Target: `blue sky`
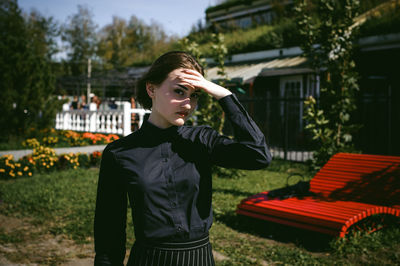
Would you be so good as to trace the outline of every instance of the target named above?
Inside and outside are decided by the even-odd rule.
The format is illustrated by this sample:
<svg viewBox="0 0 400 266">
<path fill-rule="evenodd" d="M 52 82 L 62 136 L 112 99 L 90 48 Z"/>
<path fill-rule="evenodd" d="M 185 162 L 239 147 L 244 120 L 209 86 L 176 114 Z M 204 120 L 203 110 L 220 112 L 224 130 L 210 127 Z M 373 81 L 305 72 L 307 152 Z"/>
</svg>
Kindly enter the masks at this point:
<svg viewBox="0 0 400 266">
<path fill-rule="evenodd" d="M 111 23 L 114 15 L 128 20 L 132 14 L 149 24 L 154 20 L 162 25 L 167 34 L 172 35 L 185 36 L 190 30 L 192 26 L 200 19 L 205 19 L 205 9 L 209 6 L 215 5 L 218 1 L 214 0 L 18 0 L 18 4 L 24 12 L 28 12 L 33 8 L 39 11 L 42 15 L 54 17 L 59 23 L 64 23 L 70 15 L 77 13 L 77 5 L 87 6 L 92 13 L 94 22 L 100 27 Z"/>
</svg>

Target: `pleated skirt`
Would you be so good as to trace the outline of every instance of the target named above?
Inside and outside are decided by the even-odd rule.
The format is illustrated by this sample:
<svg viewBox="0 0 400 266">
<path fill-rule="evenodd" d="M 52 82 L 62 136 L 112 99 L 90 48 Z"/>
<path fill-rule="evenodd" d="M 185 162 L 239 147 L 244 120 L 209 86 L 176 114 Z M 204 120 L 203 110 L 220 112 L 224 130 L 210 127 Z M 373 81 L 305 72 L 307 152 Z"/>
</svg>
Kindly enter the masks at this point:
<svg viewBox="0 0 400 266">
<path fill-rule="evenodd" d="M 206 266 L 214 266 L 215 264 L 212 251 L 208 235 L 207 237 L 194 241 L 182 243 L 161 243 L 155 244 L 143 243 L 136 241 L 132 247 L 130 255 L 127 266 Z"/>
</svg>

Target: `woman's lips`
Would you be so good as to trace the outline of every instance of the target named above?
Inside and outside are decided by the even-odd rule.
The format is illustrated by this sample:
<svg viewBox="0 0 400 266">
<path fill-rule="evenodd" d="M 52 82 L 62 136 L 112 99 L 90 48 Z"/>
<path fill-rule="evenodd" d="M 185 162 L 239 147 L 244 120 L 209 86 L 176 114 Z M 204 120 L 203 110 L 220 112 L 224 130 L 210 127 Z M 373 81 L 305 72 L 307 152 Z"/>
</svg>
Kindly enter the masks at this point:
<svg viewBox="0 0 400 266">
<path fill-rule="evenodd" d="M 187 116 L 188 116 L 188 112 L 177 112 L 178 115 L 183 118 Z"/>
</svg>

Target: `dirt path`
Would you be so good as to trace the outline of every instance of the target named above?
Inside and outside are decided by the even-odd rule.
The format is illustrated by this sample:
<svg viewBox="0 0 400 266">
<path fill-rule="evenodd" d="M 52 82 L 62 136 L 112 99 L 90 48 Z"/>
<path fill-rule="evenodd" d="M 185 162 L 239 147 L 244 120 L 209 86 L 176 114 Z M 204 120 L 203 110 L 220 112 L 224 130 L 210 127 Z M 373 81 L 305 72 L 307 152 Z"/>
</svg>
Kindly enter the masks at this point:
<svg viewBox="0 0 400 266">
<path fill-rule="evenodd" d="M 0 215 L 0 265 L 83 265 L 93 265 L 93 260 L 94 254 L 92 245 L 77 245 L 72 241 L 61 235 L 57 236 L 48 233 L 46 229 L 34 226 L 28 219 L 21 219 Z"/>
<path fill-rule="evenodd" d="M 0 266 L 43 265 L 81 266 L 93 266 L 94 252 L 93 244 L 78 245 L 73 241 L 68 239 L 64 236 L 60 235 L 55 236 L 51 234 L 44 228 L 33 225 L 29 219 L 22 219 L 5 216 L 0 214 Z M 213 251 L 215 260 L 217 261 L 228 260 L 229 258 L 217 252 Z M 127 254 L 126 259 L 127 260 L 129 254 Z"/>
</svg>

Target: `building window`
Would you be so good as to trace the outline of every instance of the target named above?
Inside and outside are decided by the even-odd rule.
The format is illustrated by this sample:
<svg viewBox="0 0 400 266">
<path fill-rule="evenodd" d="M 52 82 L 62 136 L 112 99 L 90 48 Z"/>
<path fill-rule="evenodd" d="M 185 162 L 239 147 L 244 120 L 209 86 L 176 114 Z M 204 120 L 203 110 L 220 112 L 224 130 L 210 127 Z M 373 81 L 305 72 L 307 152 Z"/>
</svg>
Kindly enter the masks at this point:
<svg viewBox="0 0 400 266">
<path fill-rule="evenodd" d="M 283 77 L 280 80 L 280 95 L 282 100 L 280 106 L 280 112 L 281 118 L 285 120 L 290 129 L 289 131 L 299 135 L 302 132 L 303 128 L 303 79 L 301 75 L 297 76 Z"/>
<path fill-rule="evenodd" d="M 237 25 L 241 28 L 243 29 L 251 27 L 252 24 L 251 17 L 242 17 L 237 20 Z"/>
</svg>

